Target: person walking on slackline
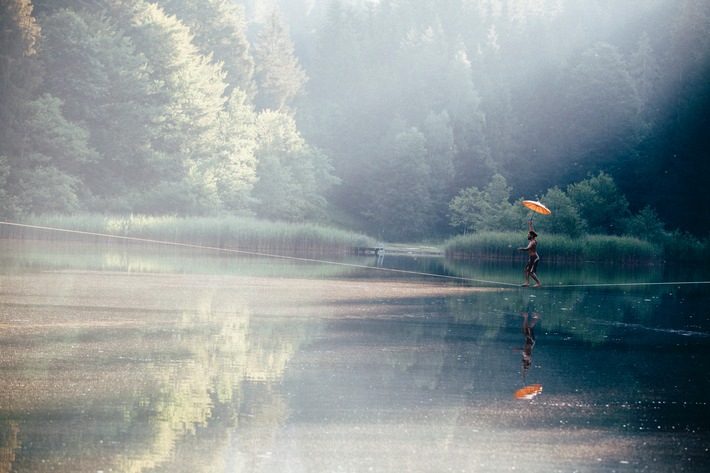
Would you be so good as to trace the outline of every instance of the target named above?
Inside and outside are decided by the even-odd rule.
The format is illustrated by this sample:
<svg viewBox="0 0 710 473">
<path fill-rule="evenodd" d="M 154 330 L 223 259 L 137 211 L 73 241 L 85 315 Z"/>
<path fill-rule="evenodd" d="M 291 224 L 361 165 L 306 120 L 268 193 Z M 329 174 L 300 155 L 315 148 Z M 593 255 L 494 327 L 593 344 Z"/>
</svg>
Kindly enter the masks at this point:
<svg viewBox="0 0 710 473">
<path fill-rule="evenodd" d="M 538 235 L 533 229 L 532 218 L 529 222 L 529 230 L 527 238 L 528 238 L 529 242 L 527 246 L 517 248 L 518 251 L 528 251 L 529 259 L 524 269 L 526 282 L 520 286 L 526 287 L 529 286 L 529 278 L 532 277 L 536 282 L 535 287 L 540 287 L 541 283 L 535 273 L 536 273 L 539 260 L 539 256 L 537 252 L 537 243 L 536 239 Z"/>
</svg>

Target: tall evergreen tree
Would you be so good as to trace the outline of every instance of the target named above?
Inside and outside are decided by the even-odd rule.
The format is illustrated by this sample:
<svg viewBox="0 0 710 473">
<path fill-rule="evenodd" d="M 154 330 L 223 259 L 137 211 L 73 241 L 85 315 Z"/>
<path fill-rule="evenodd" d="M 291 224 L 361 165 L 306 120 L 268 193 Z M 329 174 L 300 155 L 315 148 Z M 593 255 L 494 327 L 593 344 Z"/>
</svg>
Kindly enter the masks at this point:
<svg viewBox="0 0 710 473">
<path fill-rule="evenodd" d="M 641 116 L 641 104 L 635 84 L 629 72 L 628 67 L 615 46 L 605 43 L 597 43 L 582 54 L 578 63 L 573 69 L 566 85 L 565 96 L 566 112 L 562 117 L 563 121 L 560 125 L 567 135 L 566 143 L 568 156 L 572 162 L 571 171 L 567 178 L 580 178 L 579 172 L 595 172 L 602 169 L 612 171 L 617 170 L 621 160 L 632 155 L 634 149 L 643 137 L 643 122 Z"/>
<path fill-rule="evenodd" d="M 294 46 L 289 36 L 288 29 L 284 19 L 278 11 L 274 10 L 269 16 L 265 27 L 259 34 L 254 46 L 255 76 L 258 88 L 258 93 L 255 101 L 257 110 L 265 110 L 286 111 L 295 97 L 303 91 L 303 87 L 308 78 L 304 70 L 299 64 L 298 59 L 294 54 Z"/>
<path fill-rule="evenodd" d="M 637 49 L 633 54 L 630 60 L 629 69 L 632 76 L 635 82 L 645 120 L 650 122 L 656 117 L 656 113 L 653 109 L 654 100 L 656 97 L 657 90 L 660 79 L 658 64 L 654 54 L 649 35 L 644 31 L 639 39 Z"/>
<path fill-rule="evenodd" d="M 459 188 L 468 186 L 472 183 L 484 183 L 492 172 L 493 166 L 490 157 L 490 152 L 485 134 L 486 117 L 481 109 L 481 100 L 472 78 L 472 65 L 464 51 L 460 50 L 449 61 L 446 68 L 446 78 L 447 88 L 445 108 L 451 116 L 457 154 L 455 163 L 456 167 L 457 181 Z"/>
<path fill-rule="evenodd" d="M 447 213 L 448 203 L 451 197 L 452 190 L 455 173 L 454 161 L 456 150 L 454 143 L 454 135 L 448 112 L 444 111 L 438 114 L 431 112 L 421 128 L 426 140 L 427 163 L 430 170 L 427 185 L 431 196 L 432 206 L 429 226 L 442 234 L 446 234 L 448 229 Z"/>
<path fill-rule="evenodd" d="M 361 212 L 368 218 L 371 232 L 376 233 L 379 237 L 391 240 L 414 239 L 420 238 L 430 232 L 431 197 L 427 184 L 427 177 L 431 171 L 427 161 L 426 138 L 417 128 L 403 126 L 403 123 L 397 123 L 383 139 L 378 157 L 377 170 L 367 183 L 362 183 L 368 195 L 360 201 L 364 203 Z"/>
</svg>

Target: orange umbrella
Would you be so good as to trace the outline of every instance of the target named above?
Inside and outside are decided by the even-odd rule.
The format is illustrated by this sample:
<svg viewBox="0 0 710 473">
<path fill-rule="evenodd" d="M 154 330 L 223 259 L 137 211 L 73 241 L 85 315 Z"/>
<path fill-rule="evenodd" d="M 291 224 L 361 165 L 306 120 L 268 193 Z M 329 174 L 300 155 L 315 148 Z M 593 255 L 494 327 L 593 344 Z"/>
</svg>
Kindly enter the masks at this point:
<svg viewBox="0 0 710 473">
<path fill-rule="evenodd" d="M 531 399 L 542 392 L 542 385 L 538 384 L 530 385 L 520 389 L 514 393 L 514 398 L 519 399 Z"/>
<path fill-rule="evenodd" d="M 551 214 L 551 211 L 544 205 L 538 201 L 527 200 L 523 200 L 522 203 L 523 205 L 536 212 L 547 215 Z"/>
</svg>

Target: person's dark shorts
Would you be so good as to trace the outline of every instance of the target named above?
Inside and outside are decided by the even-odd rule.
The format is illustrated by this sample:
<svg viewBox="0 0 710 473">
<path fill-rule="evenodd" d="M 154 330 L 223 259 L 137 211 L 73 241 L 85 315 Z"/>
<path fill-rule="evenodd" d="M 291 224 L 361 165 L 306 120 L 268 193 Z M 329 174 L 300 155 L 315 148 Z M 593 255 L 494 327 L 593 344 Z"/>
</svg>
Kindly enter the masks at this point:
<svg viewBox="0 0 710 473">
<path fill-rule="evenodd" d="M 534 255 L 536 256 L 530 256 L 529 260 L 527 264 L 524 269 L 526 271 L 531 273 L 535 273 L 536 272 L 539 260 L 539 255 Z"/>
</svg>

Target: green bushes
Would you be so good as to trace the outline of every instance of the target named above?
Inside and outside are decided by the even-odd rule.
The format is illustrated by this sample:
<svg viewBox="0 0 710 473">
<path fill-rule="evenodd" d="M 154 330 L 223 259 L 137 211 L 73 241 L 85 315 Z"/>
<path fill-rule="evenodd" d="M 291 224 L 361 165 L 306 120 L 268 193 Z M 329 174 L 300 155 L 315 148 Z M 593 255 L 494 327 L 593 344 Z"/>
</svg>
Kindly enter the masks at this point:
<svg viewBox="0 0 710 473">
<path fill-rule="evenodd" d="M 550 235 L 538 237 L 538 250 L 544 259 L 550 261 L 571 261 L 575 262 L 588 261 L 630 263 L 644 263 L 663 260 L 663 248 L 635 238 L 600 235 L 594 235 L 574 239 L 563 235 Z M 518 247 L 526 246 L 525 234 L 515 233 L 490 233 L 486 232 L 451 238 L 444 244 L 445 254 L 450 257 L 484 257 L 510 259 L 516 257 L 516 252 Z"/>
<path fill-rule="evenodd" d="M 11 235 L 7 235 L 8 229 L 3 230 L 3 235 L 25 238 L 68 240 L 102 241 L 108 238 L 104 235 L 210 247 L 240 249 L 260 252 L 275 251 L 299 251 L 320 252 L 343 251 L 353 247 L 375 247 L 373 239 L 365 235 L 313 224 L 297 224 L 282 222 L 262 221 L 250 218 L 230 217 L 207 217 L 185 218 L 168 216 L 154 217 L 141 215 L 119 216 L 108 216 L 91 214 L 74 216 L 48 215 L 28 217 L 22 223 L 46 229 L 27 227 L 14 227 Z M 65 231 L 49 230 L 60 229 Z"/>
</svg>

